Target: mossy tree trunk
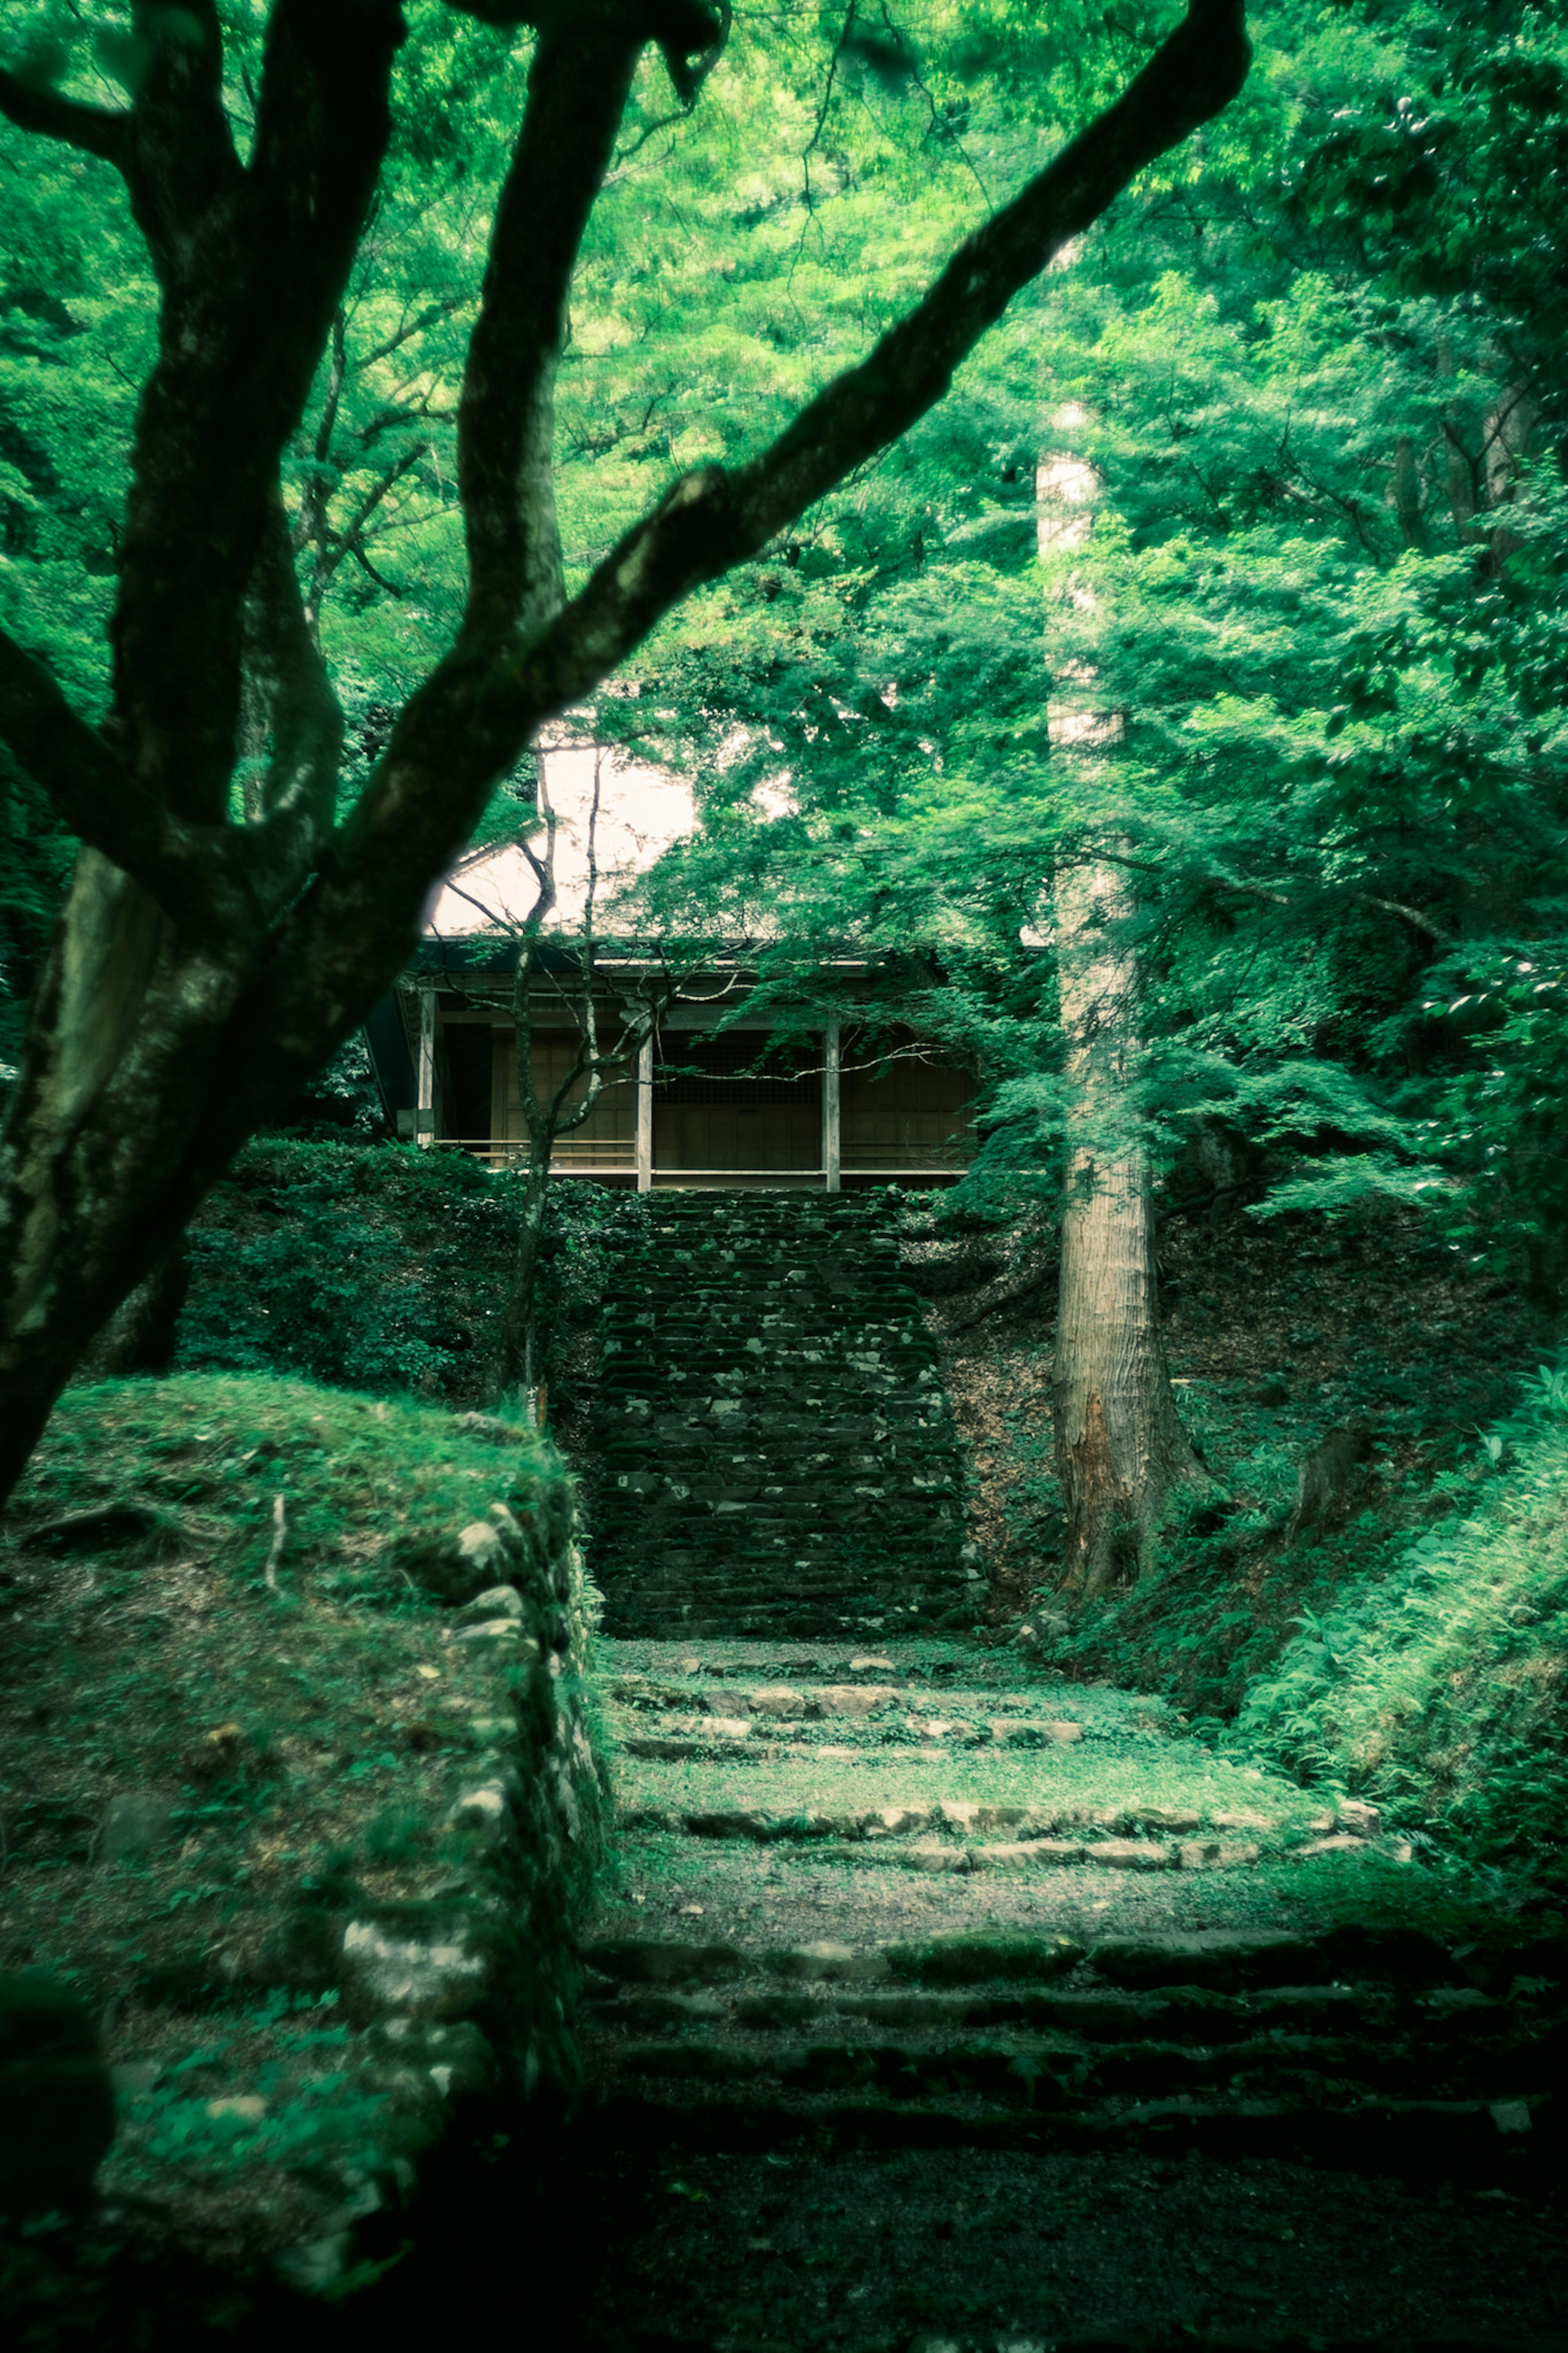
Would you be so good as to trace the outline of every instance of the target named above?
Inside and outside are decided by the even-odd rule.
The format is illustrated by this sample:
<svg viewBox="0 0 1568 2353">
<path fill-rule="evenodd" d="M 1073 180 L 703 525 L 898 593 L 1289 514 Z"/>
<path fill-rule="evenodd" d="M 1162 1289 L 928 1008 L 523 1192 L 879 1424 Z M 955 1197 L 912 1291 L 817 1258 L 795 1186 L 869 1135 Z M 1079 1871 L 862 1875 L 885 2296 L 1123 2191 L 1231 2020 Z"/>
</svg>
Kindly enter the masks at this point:
<svg viewBox="0 0 1568 2353">
<path fill-rule="evenodd" d="M 1137 907 L 1121 856 L 1130 845 L 1103 839 L 1057 873 L 1051 903 L 1066 1073 L 1072 1092 L 1068 1124 L 1053 1384 L 1054 1449 L 1065 1504 L 1063 1585 L 1080 1602 L 1138 1577 L 1149 1563 L 1173 1488 L 1205 1475 L 1177 1416 L 1160 1332 L 1151 1160 L 1139 1090 Z M 1114 797 L 1114 759 L 1125 732 L 1123 712 L 1096 703 L 1094 666 L 1079 660 L 1067 670 L 1071 690 L 1047 714 L 1053 759 L 1077 764 L 1085 807 Z M 1100 485 L 1094 468 L 1070 448 L 1043 459 L 1037 469 L 1037 540 L 1042 559 L 1087 545 Z M 1075 433 L 1088 423 L 1082 410 L 1069 404 L 1055 418 L 1058 432 Z M 1096 613 L 1094 590 L 1079 580 L 1070 589 L 1080 612 Z"/>
<path fill-rule="evenodd" d="M 1076 1089 L 1062 1206 L 1060 1269 L 1053 1388 L 1057 1465 L 1065 1498 L 1064 1584 L 1070 1596 L 1084 1601 L 1137 1576 L 1150 1560 L 1173 1488 L 1205 1476 L 1177 1415 L 1160 1332 L 1151 1160 L 1137 1099 L 1136 953 L 1131 935 L 1136 912 L 1121 869 L 1100 860 L 1060 876 L 1054 894 L 1061 1017 L 1068 1045 L 1067 1071 Z"/>
</svg>

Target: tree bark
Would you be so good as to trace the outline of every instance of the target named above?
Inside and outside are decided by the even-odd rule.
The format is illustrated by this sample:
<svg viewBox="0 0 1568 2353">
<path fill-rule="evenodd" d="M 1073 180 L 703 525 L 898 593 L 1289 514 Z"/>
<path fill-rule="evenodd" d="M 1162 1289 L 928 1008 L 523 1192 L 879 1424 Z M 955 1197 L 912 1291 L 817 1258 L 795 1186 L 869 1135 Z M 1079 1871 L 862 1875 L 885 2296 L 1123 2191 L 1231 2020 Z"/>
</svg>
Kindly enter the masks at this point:
<svg viewBox="0 0 1568 2353">
<path fill-rule="evenodd" d="M 523 1203 L 518 1225 L 512 1269 L 503 1324 L 501 1354 L 497 1384 L 498 1397 L 503 1398 L 516 1389 L 531 1395 L 537 1388 L 539 1379 L 538 1294 L 542 1238 L 550 1180 L 553 1136 L 550 1136 L 539 1149 L 531 1146 L 526 1171 Z"/>
<path fill-rule="evenodd" d="M 162 1374 L 168 1370 L 175 1356 L 179 1320 L 188 1294 L 192 1272 L 190 1253 L 183 1239 L 121 1304 L 107 1325 L 101 1361 L 104 1373 L 110 1377 Z"/>
<path fill-rule="evenodd" d="M 1124 866 L 1103 855 L 1058 871 L 1053 896 L 1060 1018 L 1074 1102 L 1068 1123 L 1053 1379 L 1054 1442 L 1065 1504 L 1064 1587 L 1078 1600 L 1091 1599 L 1119 1581 L 1134 1581 L 1149 1564 L 1172 1488 L 1204 1474 L 1176 1414 L 1159 1329 L 1152 1172 L 1138 1086 L 1136 907 Z M 1058 453 L 1037 468 L 1037 539 L 1042 558 L 1086 544 L 1100 487 L 1094 469 L 1076 454 Z M 1093 669 L 1081 664 L 1068 673 L 1076 691 L 1047 712 L 1054 758 L 1077 759 L 1086 801 L 1102 787 L 1096 764 L 1122 739 L 1124 715 L 1092 704 Z M 1074 406 L 1058 413 L 1058 428 L 1071 430 L 1087 420 Z M 1094 611 L 1094 593 L 1080 583 L 1072 591 L 1080 609 Z"/>
<path fill-rule="evenodd" d="M 1177 1416 L 1160 1333 L 1150 1158 L 1136 1100 L 1136 957 L 1129 934 L 1135 913 L 1124 876 L 1114 865 L 1098 862 L 1058 877 L 1055 902 L 1061 1017 L 1068 1045 L 1067 1071 L 1078 1089 L 1063 1199 L 1058 1311 L 1053 1377 L 1057 1464 L 1065 1497 L 1064 1586 L 1080 1602 L 1137 1577 L 1150 1564 L 1173 1489 L 1205 1475 Z"/>
</svg>

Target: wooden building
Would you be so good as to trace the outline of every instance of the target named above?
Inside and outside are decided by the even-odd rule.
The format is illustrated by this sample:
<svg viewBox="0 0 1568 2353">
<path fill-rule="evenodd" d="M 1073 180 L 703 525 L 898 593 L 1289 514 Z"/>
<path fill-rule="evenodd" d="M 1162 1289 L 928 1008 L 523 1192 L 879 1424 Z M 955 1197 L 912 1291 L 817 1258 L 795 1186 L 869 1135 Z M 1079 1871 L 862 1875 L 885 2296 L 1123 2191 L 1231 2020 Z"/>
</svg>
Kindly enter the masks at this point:
<svg viewBox="0 0 1568 2353">
<path fill-rule="evenodd" d="M 638 952 L 616 901 L 696 823 L 689 789 L 656 771 L 613 767 L 589 750 L 559 747 L 542 756 L 538 806 L 549 829 L 556 902 L 530 999 L 531 1056 L 539 1086 L 557 1084 L 576 1056 L 574 939 L 590 917 L 597 938 L 595 1007 L 602 1042 L 619 1039 L 628 1005 L 658 1006 L 657 1025 L 637 1064 L 608 1083 L 584 1124 L 557 1140 L 552 1163 L 561 1172 L 649 1189 L 658 1186 L 826 1188 L 875 1183 L 943 1184 L 961 1173 L 972 1148 L 973 1076 L 894 1020 L 879 972 L 852 956 L 801 972 L 802 1007 L 782 1015 L 745 1009 L 755 983 L 744 942 L 710 952 L 671 989 L 668 944 Z M 464 1149 L 497 1167 L 526 1159 L 529 1141 L 517 1090 L 513 1004 L 520 934 L 538 892 L 538 870 L 514 844 L 501 843 L 466 857 L 435 897 L 417 957 L 365 1028 L 375 1075 L 401 1133 L 432 1147 Z M 836 1017 L 805 1011 L 805 1001 L 837 1008 Z"/>
<path fill-rule="evenodd" d="M 754 976 L 739 965 L 714 964 L 662 1008 L 637 1061 L 608 1080 L 584 1124 L 557 1139 L 552 1163 L 559 1172 L 649 1189 L 662 1186 L 826 1188 L 873 1183 L 944 1184 L 958 1176 L 971 1154 L 973 1076 L 879 1009 L 871 1024 L 872 976 L 860 966 L 836 965 L 833 982 L 845 1008 L 836 1019 L 740 1013 Z M 428 945 L 367 1032 L 382 1092 L 404 1134 L 435 1147 L 464 1149 L 495 1167 L 526 1160 L 529 1143 L 517 1085 L 511 982 L 504 945 L 474 940 L 460 960 Z M 571 1069 L 579 1043 L 558 991 L 542 987 L 531 1000 L 531 1050 L 536 1087 L 552 1090 Z M 626 1005 L 650 981 L 651 968 L 628 958 L 605 961 L 596 1009 L 602 1041 L 620 1036 Z M 867 1019 L 855 1018 L 858 996 L 867 997 Z"/>
</svg>

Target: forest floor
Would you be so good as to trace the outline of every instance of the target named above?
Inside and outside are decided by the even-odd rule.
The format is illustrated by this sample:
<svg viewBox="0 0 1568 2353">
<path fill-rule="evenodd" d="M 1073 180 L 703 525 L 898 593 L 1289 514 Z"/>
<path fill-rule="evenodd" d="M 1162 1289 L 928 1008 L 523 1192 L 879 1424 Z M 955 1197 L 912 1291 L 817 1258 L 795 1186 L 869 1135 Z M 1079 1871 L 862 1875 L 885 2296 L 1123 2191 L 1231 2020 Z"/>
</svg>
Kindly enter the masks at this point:
<svg viewBox="0 0 1568 2353">
<path fill-rule="evenodd" d="M 616 1871 L 587 1947 L 595 2021 L 584 2205 L 617 2222 L 595 2242 L 585 2342 L 593 2348 L 857 2348 L 1053 2347 L 1079 2339 L 1262 2344 L 1568 2337 L 1562 2178 L 1537 2163 L 1552 2136 L 1550 2084 L 1562 2067 L 1560 1996 L 1527 1975 L 1529 1926 L 1500 1917 L 1495 1882 L 1468 1890 L 1349 1805 L 1323 1807 L 1282 1777 L 1221 1760 L 1141 1694 L 1057 1682 L 1016 1655 L 970 1642 L 894 1643 L 873 1658 L 812 1645 L 600 1643 L 622 1822 Z"/>
</svg>

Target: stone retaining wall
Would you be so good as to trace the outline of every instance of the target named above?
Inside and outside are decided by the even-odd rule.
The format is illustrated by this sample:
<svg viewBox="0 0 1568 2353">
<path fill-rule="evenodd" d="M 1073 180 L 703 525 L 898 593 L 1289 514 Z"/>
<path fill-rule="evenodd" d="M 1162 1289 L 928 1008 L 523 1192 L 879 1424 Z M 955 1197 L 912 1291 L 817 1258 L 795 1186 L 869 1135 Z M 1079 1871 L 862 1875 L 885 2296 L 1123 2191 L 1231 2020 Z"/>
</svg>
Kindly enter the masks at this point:
<svg viewBox="0 0 1568 2353">
<path fill-rule="evenodd" d="M 505 1576 L 455 1611 L 439 1641 L 444 1668 L 459 1655 L 470 1747 L 451 1777 L 445 1816 L 446 1885 L 414 1901 L 346 1901 L 331 1886 L 316 1891 L 281 1927 L 268 1959 L 275 1980 L 294 1989 L 331 1985 L 357 2033 L 342 2092 L 346 2104 L 367 2095 L 383 2103 L 383 2164 L 366 2169 L 316 2232 L 282 2251 L 276 2268 L 291 2284 L 321 2293 L 384 2252 L 389 2223 L 419 2189 L 421 2171 L 450 2147 L 517 2125 L 520 2109 L 542 2101 L 553 2115 L 572 2104 L 581 2084 L 575 2027 L 577 1919 L 601 1846 L 605 1790 L 583 1704 L 582 1674 L 589 1630 L 581 1556 L 566 1516 L 524 1530 L 501 1505 L 459 1537 L 457 1554 Z"/>
<path fill-rule="evenodd" d="M 8 1969 L 0 1978 L 0 2279 L 44 2309 L 150 2308 L 200 2275 L 226 2312 L 353 2291 L 407 2252 L 411 2202 L 459 2182 L 497 2142 L 542 2147 L 578 2088 L 576 1934 L 608 1811 L 583 1678 L 592 1612 L 565 1466 L 532 1432 L 502 1423 L 254 1377 L 114 1384 L 68 1397 L 0 1537 L 20 1656 L 35 1672 L 4 1692 L 12 1727 L 47 1720 L 26 1754 L 14 1744 L 0 1816 L 7 1838 Z M 265 1486 L 288 1492 L 280 1554 L 243 1473 L 266 1451 Z M 97 1720 L 71 1740 L 47 1728 L 81 1690 Z M 70 2234 L 39 2235 L 28 2221 L 57 2205 L 76 2216 Z M 96 1504 L 95 1477 L 118 1494 L 115 1507 L 58 1514 L 58 1496 Z M 69 1652 L 71 1674 L 51 1683 L 48 1662 Z"/>
</svg>

